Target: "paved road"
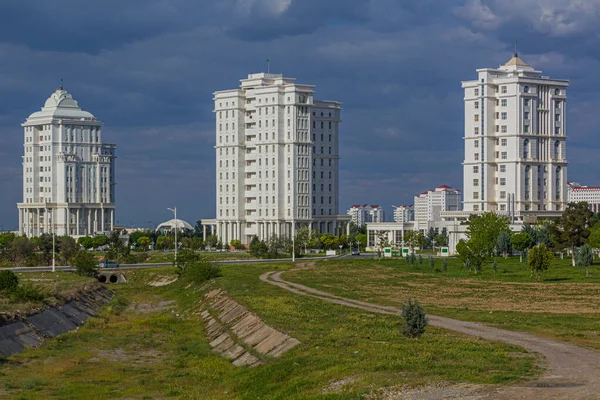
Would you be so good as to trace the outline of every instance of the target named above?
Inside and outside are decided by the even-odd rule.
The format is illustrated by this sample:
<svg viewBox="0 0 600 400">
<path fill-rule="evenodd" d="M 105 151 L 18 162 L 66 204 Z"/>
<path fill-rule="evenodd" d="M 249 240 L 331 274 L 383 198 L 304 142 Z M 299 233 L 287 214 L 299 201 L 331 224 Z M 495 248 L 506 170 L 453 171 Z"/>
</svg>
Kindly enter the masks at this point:
<svg viewBox="0 0 600 400">
<path fill-rule="evenodd" d="M 239 260 L 231 260 L 213 261 L 217 264 L 223 265 L 236 264 L 252 264 L 267 263 L 292 262 L 292 258 L 284 258 L 280 259 L 261 259 Z M 117 268 L 107 268 L 103 270 L 141 269 L 144 268 L 157 268 L 170 266 L 174 263 L 141 263 L 139 264 L 122 264 Z M 45 266 L 41 267 L 30 267 L 8 268 L 3 268 L 16 272 L 43 272 L 52 271 L 52 267 Z M 315 260 L 315 261 L 334 258 L 343 258 L 350 257 L 347 255 L 340 256 L 318 257 L 310 257 L 309 260 Z M 56 271 L 76 271 L 75 267 L 69 266 L 56 266 Z M 307 258 L 302 259 L 306 260 Z"/>
<path fill-rule="evenodd" d="M 533 382 L 525 382 L 510 386 L 476 386 L 466 392 L 461 393 L 460 398 L 467 399 L 490 399 L 513 400 L 519 399 L 572 400 L 600 399 L 600 351 L 583 348 L 567 343 L 539 337 L 532 334 L 505 330 L 486 326 L 482 324 L 457 320 L 439 316 L 427 315 L 431 325 L 490 340 L 503 342 L 519 346 L 540 354 L 544 357 L 545 372 L 541 378 Z M 296 294 L 313 297 L 324 301 L 377 313 L 398 315 L 401 310 L 395 307 L 379 305 L 345 298 L 285 280 L 280 275 L 286 271 L 271 271 L 260 276 L 261 280 Z M 301 264 L 300 269 L 314 268 L 314 263 Z"/>
</svg>

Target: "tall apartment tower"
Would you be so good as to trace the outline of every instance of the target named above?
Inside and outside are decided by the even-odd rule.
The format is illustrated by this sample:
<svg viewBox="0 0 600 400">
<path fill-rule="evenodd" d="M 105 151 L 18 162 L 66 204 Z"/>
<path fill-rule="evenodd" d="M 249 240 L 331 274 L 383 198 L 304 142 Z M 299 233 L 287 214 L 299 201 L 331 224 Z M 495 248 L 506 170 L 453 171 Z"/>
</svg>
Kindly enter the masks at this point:
<svg viewBox="0 0 600 400">
<path fill-rule="evenodd" d="M 207 220 L 202 223 L 213 225 L 219 238 L 225 243 L 236 239 L 247 245 L 254 236 L 264 240 L 274 234 L 288 236 L 302 225 L 321 232 L 334 232 L 348 217 L 339 215 L 339 152 L 338 141 L 341 106 L 339 102 L 313 100 L 314 86 L 297 84 L 293 78 L 286 78 L 279 74 L 255 73 L 241 80 L 241 88 L 214 92 L 216 122 L 216 220 Z"/>
<path fill-rule="evenodd" d="M 22 125 L 24 130 L 23 177 L 23 203 L 18 203 L 19 219 L 19 232 L 29 237 L 38 236 L 43 233 L 77 236 L 110 232 L 113 228 L 115 205 L 115 179 L 114 162 L 116 145 L 102 143 L 101 130 L 103 124 L 90 113 L 82 110 L 70 94 L 61 87 L 48 98 L 41 110 L 30 115 Z"/>
<path fill-rule="evenodd" d="M 461 83 L 464 90 L 465 114 L 464 198 L 464 211 L 497 211 L 519 216 L 527 215 L 529 211 L 554 212 L 564 210 L 567 199 L 566 118 L 566 92 L 568 81 L 549 78 L 522 61 L 516 52 L 511 60 L 496 69 L 477 69 L 478 79 Z"/>
</svg>

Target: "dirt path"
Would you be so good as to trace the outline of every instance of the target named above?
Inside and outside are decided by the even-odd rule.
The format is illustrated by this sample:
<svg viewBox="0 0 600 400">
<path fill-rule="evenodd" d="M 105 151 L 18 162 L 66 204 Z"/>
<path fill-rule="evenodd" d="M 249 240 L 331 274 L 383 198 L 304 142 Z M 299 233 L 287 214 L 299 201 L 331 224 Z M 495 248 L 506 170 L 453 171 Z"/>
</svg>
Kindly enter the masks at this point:
<svg viewBox="0 0 600 400">
<path fill-rule="evenodd" d="M 546 400 L 565 399 L 573 400 L 580 399 L 600 399 L 600 351 L 582 348 L 571 344 L 539 337 L 528 333 L 509 331 L 491 327 L 478 323 L 462 321 L 444 317 L 428 315 L 430 325 L 443 328 L 489 340 L 498 341 L 520 346 L 543 356 L 546 370 L 541 378 L 533 382 L 526 382 L 510 386 L 475 388 L 469 393 L 461 393 L 460 399 L 503 399 L 507 400 L 524 399 L 542 399 Z M 383 314 L 399 314 L 400 308 L 385 306 L 344 298 L 299 284 L 286 281 L 280 276 L 284 271 L 277 272 L 271 271 L 260 276 L 261 280 L 296 294 L 313 297 L 332 303 Z M 314 268 L 314 263 L 300 265 L 300 269 Z M 435 398 L 448 398 L 443 396 Z"/>
</svg>

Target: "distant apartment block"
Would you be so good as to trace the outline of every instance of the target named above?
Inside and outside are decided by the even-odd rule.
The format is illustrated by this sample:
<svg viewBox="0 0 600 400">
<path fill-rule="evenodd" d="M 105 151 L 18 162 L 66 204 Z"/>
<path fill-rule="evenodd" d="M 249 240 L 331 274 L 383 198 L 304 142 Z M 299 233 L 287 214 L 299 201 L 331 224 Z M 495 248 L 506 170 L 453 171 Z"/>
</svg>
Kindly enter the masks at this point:
<svg viewBox="0 0 600 400">
<path fill-rule="evenodd" d="M 447 185 L 443 185 L 431 190 L 426 191 L 414 197 L 414 213 L 415 229 L 423 230 L 427 229 L 429 221 L 440 221 L 441 217 L 440 213 L 446 211 L 461 211 L 461 194 L 460 190 L 455 189 Z"/>
<path fill-rule="evenodd" d="M 394 213 L 394 221 L 397 223 L 404 223 L 413 222 L 415 218 L 414 205 L 402 205 L 400 206 L 395 206 Z"/>
<path fill-rule="evenodd" d="M 578 183 L 572 182 L 568 182 L 567 193 L 568 202 L 587 202 L 591 211 L 596 212 L 600 212 L 600 186 L 585 186 Z"/>
<path fill-rule="evenodd" d="M 354 205 L 347 211 L 347 215 L 351 216 L 351 221 L 355 224 L 359 226 L 363 226 L 367 223 L 376 222 L 385 222 L 385 213 L 382 207 L 378 205 L 371 205 L 365 204 L 363 205 Z"/>
</svg>

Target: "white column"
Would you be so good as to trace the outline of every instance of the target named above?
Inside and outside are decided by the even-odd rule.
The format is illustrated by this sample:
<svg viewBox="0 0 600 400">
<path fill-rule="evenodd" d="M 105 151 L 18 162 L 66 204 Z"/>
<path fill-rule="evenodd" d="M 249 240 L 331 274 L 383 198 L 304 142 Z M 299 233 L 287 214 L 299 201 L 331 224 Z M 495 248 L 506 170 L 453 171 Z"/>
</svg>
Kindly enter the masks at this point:
<svg viewBox="0 0 600 400">
<path fill-rule="evenodd" d="M 101 210 L 101 231 L 104 232 L 105 232 L 105 211 L 103 207 Z"/>
<path fill-rule="evenodd" d="M 91 214 L 91 210 L 86 208 L 85 210 L 84 208 L 84 214 L 87 213 L 87 227 L 86 225 L 87 234 L 88 236 L 92 234 L 92 227 Z"/>
<path fill-rule="evenodd" d="M 112 232 L 114 229 L 114 209 L 111 209 L 110 212 L 110 231 Z"/>
<path fill-rule="evenodd" d="M 70 235 L 70 211 L 68 207 L 66 208 L 65 209 L 65 235 Z"/>
<path fill-rule="evenodd" d="M 40 236 L 40 209 L 38 208 L 36 208 L 36 216 L 37 220 L 36 227 L 36 232 L 35 236 Z"/>
<path fill-rule="evenodd" d="M 81 234 L 80 227 L 80 209 L 79 207 L 76 211 L 76 235 L 80 235 Z"/>
<path fill-rule="evenodd" d="M 206 241 L 206 234 L 207 232 L 206 225 L 203 224 L 203 241 Z"/>
<path fill-rule="evenodd" d="M 18 214 L 19 220 L 19 235 L 22 235 L 23 233 L 23 209 L 19 208 L 18 210 L 19 212 L 19 216 Z"/>
</svg>

